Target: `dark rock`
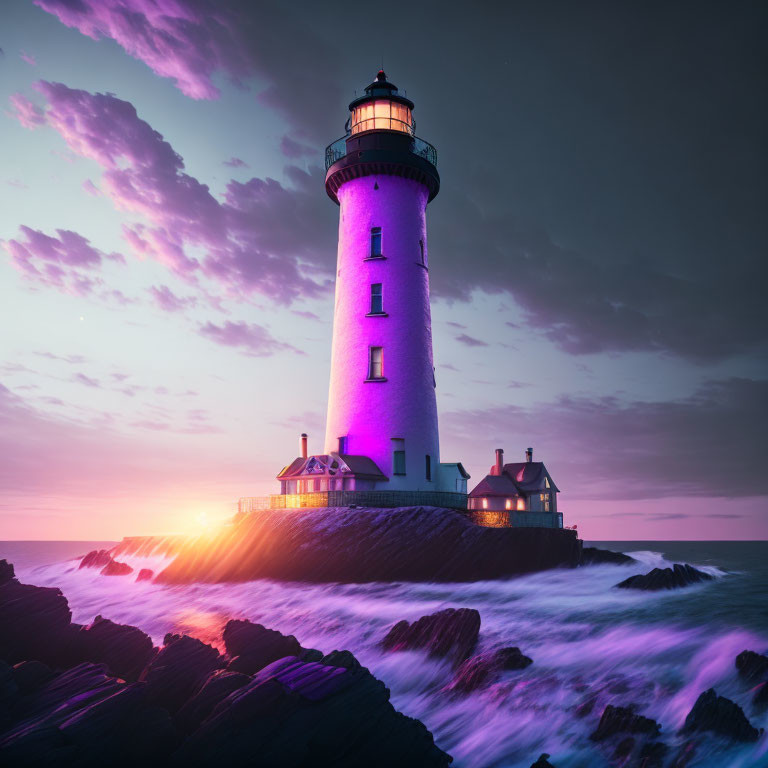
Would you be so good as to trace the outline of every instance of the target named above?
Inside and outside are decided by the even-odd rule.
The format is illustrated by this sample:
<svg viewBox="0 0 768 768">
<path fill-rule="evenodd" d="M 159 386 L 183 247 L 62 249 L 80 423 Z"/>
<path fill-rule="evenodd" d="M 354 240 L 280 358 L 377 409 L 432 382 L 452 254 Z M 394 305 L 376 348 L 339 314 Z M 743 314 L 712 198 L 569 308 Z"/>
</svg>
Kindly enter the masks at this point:
<svg viewBox="0 0 768 768">
<path fill-rule="evenodd" d="M 0 659 L 0 734 L 6 729 L 7 724 L 5 715 L 15 701 L 19 694 L 19 689 L 18 682 L 15 677 L 14 669 Z"/>
<path fill-rule="evenodd" d="M 60 725 L 58 730 L 77 748 L 78 764 L 103 765 L 104 756 L 114 753 L 115 745 L 119 745 L 119 753 L 113 756 L 114 763 L 125 765 L 156 764 L 169 755 L 176 745 L 177 740 L 169 713 L 163 709 L 147 707 L 145 686 L 141 683 L 131 683 L 122 686 L 113 694 L 79 710 Z"/>
<path fill-rule="evenodd" d="M 147 580 L 151 581 L 154 575 L 152 570 L 144 568 L 140 570 L 137 576 L 136 581 L 147 581 Z"/>
<path fill-rule="evenodd" d="M 450 764 L 451 758 L 436 747 L 430 734 L 421 723 L 396 712 L 389 701 L 389 691 L 364 668 L 351 669 L 301 661 L 296 658 L 284 658 L 263 669 L 246 685 L 235 691 L 217 705 L 211 714 L 173 756 L 178 763 L 239 766 L 258 765 L 279 765 L 285 768 L 297 768 L 310 765 L 332 765 L 336 768 L 390 768 L 394 766 L 409 768 L 441 768 Z"/>
<path fill-rule="evenodd" d="M 653 737 L 659 736 L 660 726 L 652 719 L 634 713 L 633 709 L 629 707 L 620 707 L 609 705 L 604 709 L 597 729 L 589 736 L 592 741 L 601 741 L 619 733 L 638 734 L 643 734 Z"/>
<path fill-rule="evenodd" d="M 0 658 L 11 664 L 28 660 L 38 660 L 53 666 L 63 665 L 71 656 L 70 646 L 76 633 L 71 628 L 71 613 L 66 599 L 58 589 L 21 584 L 14 579 L 0 586 Z"/>
<path fill-rule="evenodd" d="M 347 508 L 329 508 L 290 510 L 263 510 L 239 517 L 231 526 L 222 527 L 203 550 L 193 539 L 181 545 L 176 557 L 154 581 L 168 583 L 249 581 L 263 578 L 320 582 L 421 581 L 437 582 L 491 579 L 565 566 L 576 567 L 581 559 L 581 542 L 573 530 L 538 528 L 491 528 L 475 525 L 466 514 L 438 507 L 404 507 L 391 509 L 365 509 L 365 513 Z"/>
<path fill-rule="evenodd" d="M 653 591 L 678 588 L 702 581 L 712 580 L 714 576 L 698 570 L 687 564 L 674 564 L 673 568 L 655 569 L 646 574 L 632 576 L 618 584 L 618 588 Z"/>
<path fill-rule="evenodd" d="M 32 660 L 17 663 L 13 668 L 13 676 L 21 696 L 36 690 L 53 677 L 53 671 L 45 664 L 39 661 Z"/>
<path fill-rule="evenodd" d="M 580 702 L 575 708 L 574 712 L 577 717 L 582 718 L 588 716 L 593 710 L 597 702 L 597 696 L 589 696 Z"/>
<path fill-rule="evenodd" d="M 103 568 L 112 562 L 112 556 L 108 550 L 93 550 L 84 556 L 81 560 L 79 567 L 80 569 L 88 567 L 99 568 Z"/>
<path fill-rule="evenodd" d="M 232 658 L 227 667 L 238 672 L 253 674 L 274 661 L 287 656 L 298 656 L 302 650 L 300 645 L 294 636 L 286 636 L 275 630 L 269 629 L 260 624 L 255 624 L 245 620 L 230 620 L 226 625 L 223 632 L 223 638 L 227 654 Z"/>
<path fill-rule="evenodd" d="M 218 651 L 197 639 L 184 635 L 166 635 L 164 646 L 141 674 L 140 680 L 146 682 L 148 700 L 154 704 L 166 708 L 172 713 L 177 712 L 189 698 L 199 690 L 212 671 L 218 668 L 221 663 Z"/>
<path fill-rule="evenodd" d="M 187 701 L 179 711 L 174 719 L 175 724 L 183 733 L 192 733 L 211 713 L 218 704 L 232 693 L 250 682 L 252 678 L 245 674 L 224 670 L 218 670 L 209 675 L 202 688 Z"/>
<path fill-rule="evenodd" d="M 768 706 L 768 682 L 763 682 L 755 690 L 752 701 L 755 706 L 762 708 Z"/>
<path fill-rule="evenodd" d="M 3 558 L 0 562 L 0 586 L 10 581 L 15 578 L 15 573 L 13 565 Z"/>
<path fill-rule="evenodd" d="M 614 759 L 620 759 L 618 760 L 626 759 L 634 750 L 636 742 L 633 737 L 629 736 L 622 739 L 616 745 L 613 754 Z"/>
<path fill-rule="evenodd" d="M 116 692 L 123 684 L 108 675 L 103 665 L 86 662 L 55 675 L 41 686 L 20 698 L 15 707 L 15 714 L 20 720 L 38 716 L 46 712 L 55 712 L 58 720 L 62 722 L 81 705 L 98 700 Z M 63 717 L 59 719 L 59 709 Z"/>
<path fill-rule="evenodd" d="M 431 656 L 450 657 L 456 663 L 460 663 L 470 655 L 477 642 L 481 622 L 479 612 L 474 609 L 463 608 L 457 609 L 449 608 L 430 615 L 424 616 L 411 624 L 406 621 L 400 621 L 391 628 L 382 642 L 383 648 L 391 651 L 414 650 L 426 650 Z"/>
<path fill-rule="evenodd" d="M 101 575 L 110 576 L 120 576 L 127 575 L 133 572 L 133 568 L 127 564 L 119 562 L 115 560 L 111 560 L 108 564 L 105 565 L 100 572 Z"/>
<path fill-rule="evenodd" d="M 84 657 L 88 661 L 105 664 L 112 674 L 129 682 L 135 682 L 154 655 L 156 651 L 149 636 L 139 629 L 131 626 L 118 624 L 98 615 L 92 624 L 81 629 L 82 645 Z"/>
<path fill-rule="evenodd" d="M 548 761 L 550 756 L 548 753 L 542 753 L 535 763 L 532 764 L 530 768 L 556 768 Z"/>
<path fill-rule="evenodd" d="M 639 751 L 639 768 L 662 768 L 664 762 L 669 750 L 668 746 L 662 742 L 646 742 Z"/>
<path fill-rule="evenodd" d="M 760 731 L 753 727 L 740 707 L 729 699 L 717 695 L 714 689 L 709 689 L 700 695 L 687 717 L 680 733 L 687 734 L 693 732 L 711 732 L 741 742 L 755 742 L 759 737 Z"/>
<path fill-rule="evenodd" d="M 768 657 L 750 650 L 745 650 L 736 657 L 735 664 L 740 676 L 746 680 L 754 683 L 768 681 Z"/>
<path fill-rule="evenodd" d="M 304 649 L 298 654 L 299 660 L 310 662 L 317 661 L 321 661 L 324 655 L 322 652 L 316 649 Z"/>
<path fill-rule="evenodd" d="M 332 666 L 338 667 L 342 667 L 349 670 L 365 669 L 351 652 L 347 650 L 335 650 L 321 658 L 321 663 Z"/>
<path fill-rule="evenodd" d="M 622 565 L 637 562 L 634 558 L 623 553 L 592 547 L 583 547 L 580 565 L 603 564 L 617 564 Z"/>
<path fill-rule="evenodd" d="M 523 669 L 533 663 L 532 659 L 522 654 L 518 647 L 507 647 L 477 655 L 463 662 L 457 671 L 456 675 L 449 688 L 456 691 L 467 693 L 475 690 L 486 683 L 494 680 L 501 671 Z"/>
</svg>

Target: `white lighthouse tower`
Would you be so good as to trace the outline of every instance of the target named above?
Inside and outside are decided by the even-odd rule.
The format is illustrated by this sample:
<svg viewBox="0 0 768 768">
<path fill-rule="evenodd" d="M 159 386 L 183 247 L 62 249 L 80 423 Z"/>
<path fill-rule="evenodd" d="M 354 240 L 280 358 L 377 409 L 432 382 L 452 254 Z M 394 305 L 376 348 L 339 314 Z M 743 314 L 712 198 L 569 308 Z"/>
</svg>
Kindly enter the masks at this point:
<svg viewBox="0 0 768 768">
<path fill-rule="evenodd" d="M 379 71 L 374 82 L 351 104 L 346 136 L 326 148 L 326 192 L 340 208 L 331 372 L 324 453 L 315 457 L 304 454 L 280 473 L 283 494 L 322 491 L 391 491 L 411 493 L 402 503 L 419 503 L 419 493 L 466 493 L 467 474 L 459 463 L 441 465 L 433 362 L 429 286 L 429 255 L 426 220 L 427 205 L 438 194 L 440 184 L 434 146 L 414 136 L 413 104 Z"/>
</svg>

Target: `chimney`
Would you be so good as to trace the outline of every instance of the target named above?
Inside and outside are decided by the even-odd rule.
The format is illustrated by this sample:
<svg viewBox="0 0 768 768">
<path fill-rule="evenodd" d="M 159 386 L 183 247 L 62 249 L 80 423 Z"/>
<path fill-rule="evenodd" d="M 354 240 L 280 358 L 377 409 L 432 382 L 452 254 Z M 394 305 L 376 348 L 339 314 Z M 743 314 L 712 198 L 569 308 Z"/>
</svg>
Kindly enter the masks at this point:
<svg viewBox="0 0 768 768">
<path fill-rule="evenodd" d="M 532 460 L 533 455 L 533 451 L 532 447 L 528 447 L 526 451 L 526 462 L 530 463 Z"/>
<path fill-rule="evenodd" d="M 308 437 L 306 433 L 302 433 L 300 438 L 301 456 L 303 458 L 307 458 L 308 454 L 308 449 L 307 445 Z"/>
<path fill-rule="evenodd" d="M 503 449 L 496 449 L 495 453 L 496 455 L 496 459 L 492 474 L 499 476 L 502 474 L 503 466 Z"/>
</svg>

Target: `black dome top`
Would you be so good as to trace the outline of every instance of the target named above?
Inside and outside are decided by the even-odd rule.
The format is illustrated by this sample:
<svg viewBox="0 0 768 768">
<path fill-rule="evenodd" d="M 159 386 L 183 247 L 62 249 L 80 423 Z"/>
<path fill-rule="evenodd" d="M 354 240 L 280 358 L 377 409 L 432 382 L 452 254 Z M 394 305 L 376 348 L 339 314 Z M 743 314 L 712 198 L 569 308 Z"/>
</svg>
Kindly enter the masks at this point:
<svg viewBox="0 0 768 768">
<path fill-rule="evenodd" d="M 360 97 L 351 102 L 349 106 L 350 111 L 363 103 L 377 99 L 388 99 L 405 105 L 412 110 L 414 109 L 414 103 L 405 97 L 400 95 L 396 86 L 387 80 L 387 76 L 382 68 L 377 73 L 375 80 L 365 88 L 365 96 Z"/>
</svg>

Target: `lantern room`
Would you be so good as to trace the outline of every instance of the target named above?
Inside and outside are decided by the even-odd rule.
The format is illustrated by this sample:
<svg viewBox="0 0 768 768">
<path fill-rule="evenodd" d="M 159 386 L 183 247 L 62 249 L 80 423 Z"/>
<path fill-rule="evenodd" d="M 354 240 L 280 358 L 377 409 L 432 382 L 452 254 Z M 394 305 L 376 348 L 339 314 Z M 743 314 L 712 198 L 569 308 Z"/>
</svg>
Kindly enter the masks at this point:
<svg viewBox="0 0 768 768">
<path fill-rule="evenodd" d="M 413 135 L 415 126 L 412 114 L 414 103 L 398 93 L 397 86 L 387 81 L 385 71 L 379 70 L 375 81 L 365 88 L 365 96 L 355 99 L 349 106 L 350 111 L 349 134 L 353 135 L 374 130 L 394 131 Z"/>
</svg>

